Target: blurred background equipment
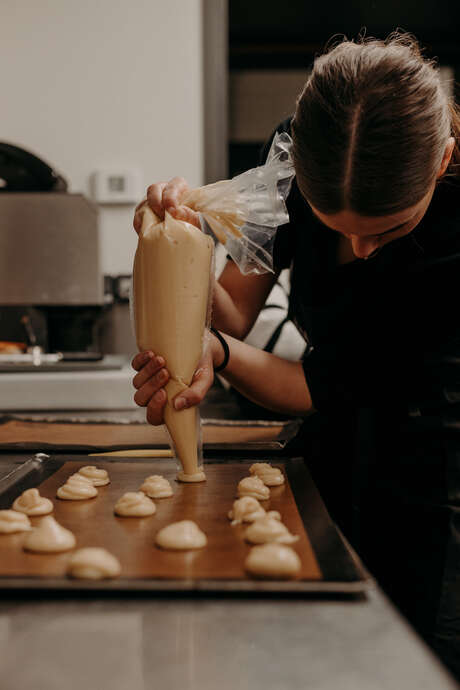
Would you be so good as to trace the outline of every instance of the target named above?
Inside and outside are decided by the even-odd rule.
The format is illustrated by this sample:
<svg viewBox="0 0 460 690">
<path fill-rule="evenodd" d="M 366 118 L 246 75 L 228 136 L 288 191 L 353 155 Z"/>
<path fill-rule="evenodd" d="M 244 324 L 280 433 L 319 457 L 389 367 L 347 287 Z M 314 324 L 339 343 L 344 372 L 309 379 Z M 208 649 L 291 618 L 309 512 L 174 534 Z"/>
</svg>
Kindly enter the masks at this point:
<svg viewBox="0 0 460 690">
<path fill-rule="evenodd" d="M 228 0 L 228 143 L 229 177 L 257 164 L 261 146 L 278 123 L 293 113 L 296 98 L 306 80 L 315 56 L 322 53 L 328 41 L 334 36 L 338 41 L 345 34 L 349 40 L 355 38 L 361 33 L 383 39 L 398 28 L 413 33 L 425 49 L 427 57 L 436 57 L 442 68 L 443 80 L 449 93 L 453 94 L 455 78 L 459 82 L 460 62 L 460 44 L 458 40 L 458 28 L 460 24 L 460 3 L 449 0 L 407 0 L 403 3 L 398 0 L 344 3 L 338 0 L 323 4 L 294 0 L 281 4 L 275 0 L 254 0 L 250 3 L 239 0 Z"/>
</svg>

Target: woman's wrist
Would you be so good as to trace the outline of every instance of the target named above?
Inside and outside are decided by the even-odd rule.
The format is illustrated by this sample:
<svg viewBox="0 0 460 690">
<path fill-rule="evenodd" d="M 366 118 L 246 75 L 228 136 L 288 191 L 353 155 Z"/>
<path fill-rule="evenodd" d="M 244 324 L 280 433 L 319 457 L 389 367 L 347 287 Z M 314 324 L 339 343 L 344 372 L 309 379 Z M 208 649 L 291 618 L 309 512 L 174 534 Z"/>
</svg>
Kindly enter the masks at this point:
<svg viewBox="0 0 460 690">
<path fill-rule="evenodd" d="M 227 366 L 229 359 L 229 350 L 227 342 L 221 334 L 215 329 L 211 327 L 211 333 L 212 337 L 211 344 L 211 348 L 213 367 L 216 372 L 223 370 Z"/>
</svg>

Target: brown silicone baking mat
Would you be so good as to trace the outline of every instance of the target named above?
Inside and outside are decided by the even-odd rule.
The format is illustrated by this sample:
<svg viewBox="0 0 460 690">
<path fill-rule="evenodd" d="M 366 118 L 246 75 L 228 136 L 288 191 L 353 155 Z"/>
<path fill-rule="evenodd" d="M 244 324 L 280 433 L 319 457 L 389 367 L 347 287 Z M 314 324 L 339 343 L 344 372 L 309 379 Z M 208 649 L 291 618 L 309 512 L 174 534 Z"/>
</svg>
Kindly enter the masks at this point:
<svg viewBox="0 0 460 690">
<path fill-rule="evenodd" d="M 158 590 L 166 589 L 214 591 L 333 591 L 352 592 L 361 591 L 366 583 L 366 575 L 359 562 L 335 529 L 301 459 L 272 463 L 285 473 L 287 481 L 283 486 L 272 488 L 269 501 L 262 503 L 267 508 L 279 511 L 286 526 L 301 538 L 293 545 L 302 560 L 302 570 L 299 578 L 293 581 L 261 580 L 252 579 L 244 572 L 244 560 L 250 549 L 243 536 L 244 527 L 231 527 L 227 514 L 232 505 L 238 480 L 247 475 L 250 462 L 212 462 L 206 464 L 207 482 L 199 484 L 182 484 L 175 481 L 176 469 L 174 460 L 144 461 L 117 459 L 96 463 L 109 472 L 111 484 L 100 488 L 97 498 L 83 501 L 63 501 L 56 498 L 56 491 L 66 478 L 91 461 L 80 457 L 67 459 L 31 459 L 0 482 L 0 508 L 9 508 L 14 498 L 26 488 L 38 486 L 41 494 L 53 500 L 55 519 L 76 534 L 77 546 L 104 546 L 120 559 L 123 576 L 113 581 L 92 582 L 71 580 L 64 575 L 71 552 L 55 555 L 32 554 L 22 551 L 23 534 L 0 536 L 0 587 L 75 589 Z M 162 474 L 171 481 L 174 492 L 173 498 L 156 500 L 157 514 L 144 518 L 124 518 L 113 516 L 113 505 L 125 491 L 136 491 L 148 474 Z M 155 533 L 167 524 L 182 519 L 193 519 L 208 536 L 208 545 L 204 549 L 185 552 L 168 552 L 154 546 Z M 37 524 L 41 518 L 32 518 L 32 523 Z"/>
<path fill-rule="evenodd" d="M 65 451 L 85 451 L 89 452 L 149 448 L 169 448 L 168 437 L 164 426 L 155 427 L 145 424 L 80 423 L 36 421 L 8 418 L 4 418 L 0 424 L 0 449 L 4 450 Z M 297 432 L 299 425 L 296 420 L 284 423 L 272 424 L 255 422 L 251 424 L 239 423 L 214 423 L 203 425 L 203 446 L 215 449 L 230 447 L 244 449 L 251 447 L 261 449 L 273 449 L 282 448 Z"/>
</svg>

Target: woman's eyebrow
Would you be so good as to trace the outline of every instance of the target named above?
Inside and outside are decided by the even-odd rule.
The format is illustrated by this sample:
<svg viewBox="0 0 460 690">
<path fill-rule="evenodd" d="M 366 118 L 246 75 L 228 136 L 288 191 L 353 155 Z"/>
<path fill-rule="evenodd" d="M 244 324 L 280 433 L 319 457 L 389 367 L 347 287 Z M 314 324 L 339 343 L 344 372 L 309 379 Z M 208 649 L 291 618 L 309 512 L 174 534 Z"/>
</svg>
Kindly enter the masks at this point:
<svg viewBox="0 0 460 690">
<path fill-rule="evenodd" d="M 373 237 L 382 236 L 394 232 L 399 229 L 403 227 L 408 223 L 410 219 L 402 223 L 387 230 L 380 233 L 376 233 L 369 236 Z"/>
<path fill-rule="evenodd" d="M 416 214 L 412 217 L 406 220 L 402 223 L 395 226 L 387 230 L 380 233 L 373 233 L 365 237 L 377 237 L 386 235 L 394 232 L 403 227 L 413 219 Z M 340 232 L 340 230 L 337 230 L 325 224 L 317 215 L 314 210 L 310 207 L 313 214 L 316 220 L 322 225 L 328 229 L 336 232 Z"/>
</svg>

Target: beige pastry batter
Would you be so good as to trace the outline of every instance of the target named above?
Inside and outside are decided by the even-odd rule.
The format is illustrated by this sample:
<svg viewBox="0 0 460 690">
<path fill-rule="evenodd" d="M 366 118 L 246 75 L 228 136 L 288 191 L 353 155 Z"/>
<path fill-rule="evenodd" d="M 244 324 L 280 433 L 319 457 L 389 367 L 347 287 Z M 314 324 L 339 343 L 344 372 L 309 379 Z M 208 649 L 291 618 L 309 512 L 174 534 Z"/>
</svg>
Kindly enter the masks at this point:
<svg viewBox="0 0 460 690">
<path fill-rule="evenodd" d="M 253 575 L 278 578 L 282 579 L 294 577 L 300 573 L 301 567 L 301 562 L 299 556 L 291 547 L 276 543 L 268 543 L 258 546 L 254 546 L 247 557 L 245 563 L 245 569 Z"/>
<path fill-rule="evenodd" d="M 134 307 L 136 337 L 139 350 L 150 350 L 165 358 L 170 378 L 165 388 L 168 398 L 164 414 L 165 422 L 184 471 L 177 477 L 182 481 L 203 481 L 206 477 L 198 469 L 198 430 L 196 405 L 176 412 L 171 402 L 175 396 L 189 386 L 202 353 L 212 266 L 213 244 L 212 239 L 190 224 L 176 220 L 167 214 L 164 222 L 160 222 L 149 207 L 144 207 L 143 221 L 139 236 L 133 271 Z"/>
<path fill-rule="evenodd" d="M 164 498 L 172 496 L 173 494 L 172 488 L 168 480 L 164 477 L 160 475 L 151 475 L 146 478 L 140 488 L 141 491 L 151 498 Z"/>
<path fill-rule="evenodd" d="M 64 500 L 82 500 L 94 498 L 98 495 L 98 490 L 93 484 L 91 480 L 78 473 L 75 473 L 69 477 L 64 485 L 58 488 L 57 493 L 57 497 Z"/>
<path fill-rule="evenodd" d="M 118 500 L 114 508 L 115 514 L 122 517 L 144 517 L 153 515 L 156 511 L 155 503 L 141 491 L 137 492 L 127 492 Z"/>
<path fill-rule="evenodd" d="M 105 549 L 96 547 L 87 547 L 78 550 L 72 555 L 69 561 L 67 569 L 67 574 L 75 578 L 97 580 L 118 577 L 121 572 L 121 566 L 117 558 Z"/>
<path fill-rule="evenodd" d="M 263 507 L 259 504 L 258 500 L 250 496 L 246 496 L 235 501 L 234 501 L 232 510 L 229 511 L 228 516 L 231 521 L 232 519 L 232 526 L 243 523 L 244 522 L 249 523 L 268 515 L 273 518 L 278 520 L 282 519 L 280 513 L 276 511 L 271 511 L 267 513 Z"/>
<path fill-rule="evenodd" d="M 182 482 L 189 483 L 194 483 L 201 482 L 206 480 L 206 476 L 202 466 L 198 466 L 198 471 L 193 473 L 188 473 L 182 470 L 178 472 L 177 476 L 177 480 Z"/>
<path fill-rule="evenodd" d="M 23 546 L 25 550 L 36 552 L 51 553 L 66 551 L 75 547 L 76 543 L 76 539 L 72 532 L 63 527 L 51 516 L 46 516 L 40 522 L 39 526 L 32 529 L 26 536 Z"/>
<path fill-rule="evenodd" d="M 294 543 L 299 537 L 291 534 L 287 528 L 282 522 L 267 515 L 253 522 L 247 529 L 245 533 L 245 539 L 254 544 L 260 544 L 270 542 L 274 542 L 286 544 Z"/>
<path fill-rule="evenodd" d="M 26 514 L 13 510 L 0 510 L 0 534 L 10 534 L 19 532 L 28 531 L 31 529 L 30 521 Z"/>
<path fill-rule="evenodd" d="M 239 497 L 249 496 L 261 500 L 266 500 L 270 497 L 270 492 L 269 488 L 265 486 L 262 480 L 256 476 L 249 477 L 245 477 L 239 482 L 237 492 Z"/>
<path fill-rule="evenodd" d="M 97 487 L 98 486 L 104 486 L 110 483 L 110 479 L 107 471 L 103 469 L 98 468 L 95 466 L 86 466 L 79 469 L 78 474 L 79 474 L 91 480 L 92 484 Z"/>
<path fill-rule="evenodd" d="M 51 513 L 54 507 L 52 501 L 47 498 L 40 496 L 39 490 L 36 488 L 32 488 L 23 492 L 14 502 L 12 507 L 12 509 L 33 517 L 45 515 Z"/>
<path fill-rule="evenodd" d="M 282 485 L 285 481 L 284 475 L 279 468 L 273 467 L 268 463 L 253 463 L 250 468 L 250 473 L 259 477 L 267 487 Z"/>
<path fill-rule="evenodd" d="M 207 537 L 200 529 L 196 523 L 190 520 L 184 520 L 169 525 L 160 530 L 157 534 L 155 540 L 156 545 L 168 550 L 186 550 L 203 548 L 207 543 Z"/>
</svg>

